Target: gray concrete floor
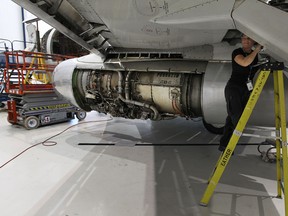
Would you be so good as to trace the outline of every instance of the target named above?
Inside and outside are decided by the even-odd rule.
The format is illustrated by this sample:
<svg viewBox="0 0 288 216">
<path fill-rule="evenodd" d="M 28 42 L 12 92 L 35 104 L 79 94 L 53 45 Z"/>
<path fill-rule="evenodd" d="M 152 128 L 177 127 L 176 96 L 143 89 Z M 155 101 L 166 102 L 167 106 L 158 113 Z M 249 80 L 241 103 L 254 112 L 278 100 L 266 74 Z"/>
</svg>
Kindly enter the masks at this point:
<svg viewBox="0 0 288 216">
<path fill-rule="evenodd" d="M 276 187 L 276 163 L 265 163 L 260 157 L 255 144 L 264 141 L 258 138 L 241 137 L 240 144 L 236 149 L 207 207 L 199 206 L 200 201 L 207 186 L 207 181 L 220 154 L 216 148 L 220 137 L 207 132 L 204 128 L 201 121 L 194 121 L 177 118 L 173 120 L 156 122 L 115 118 L 109 120 L 109 116 L 102 115 L 95 112 L 88 113 L 87 118 L 79 125 L 77 119 L 58 124 L 41 127 L 35 130 L 28 130 L 18 125 L 10 125 L 7 121 L 7 112 L 3 109 L 0 113 L 0 131 L 1 135 L 0 148 L 0 166 L 5 163 L 25 149 L 30 148 L 0 169 L 0 216 L 29 216 L 33 215 L 42 216 L 68 215 L 93 216 L 176 216 L 180 215 L 205 216 L 226 216 L 230 215 L 241 216 L 284 216 L 284 199 L 274 198 L 277 194 Z M 58 136 L 50 139 L 58 143 L 54 146 L 32 145 L 42 142 L 71 126 L 74 126 Z"/>
</svg>

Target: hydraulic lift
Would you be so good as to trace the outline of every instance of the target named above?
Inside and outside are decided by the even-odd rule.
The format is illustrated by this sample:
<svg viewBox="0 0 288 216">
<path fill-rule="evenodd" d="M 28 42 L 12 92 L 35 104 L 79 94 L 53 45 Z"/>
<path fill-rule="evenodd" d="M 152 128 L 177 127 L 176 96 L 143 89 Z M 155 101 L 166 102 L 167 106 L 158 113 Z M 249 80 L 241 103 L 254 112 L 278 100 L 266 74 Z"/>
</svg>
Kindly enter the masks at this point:
<svg viewBox="0 0 288 216">
<path fill-rule="evenodd" d="M 22 125 L 27 129 L 35 129 L 42 125 L 52 124 L 70 120 L 75 118 L 75 115 L 80 121 L 86 118 L 86 112 L 74 106 L 61 96 L 56 93 L 52 84 L 52 73 L 57 64 L 66 59 L 71 58 L 71 57 L 62 55 L 41 53 L 37 52 L 14 51 L 12 52 L 5 52 L 6 62 L 6 67 L 4 70 L 4 83 L 5 91 L 9 96 L 10 99 L 7 101 L 8 113 L 7 119 L 9 123 Z M 13 61 L 9 61 L 9 59 L 13 59 Z"/>
</svg>

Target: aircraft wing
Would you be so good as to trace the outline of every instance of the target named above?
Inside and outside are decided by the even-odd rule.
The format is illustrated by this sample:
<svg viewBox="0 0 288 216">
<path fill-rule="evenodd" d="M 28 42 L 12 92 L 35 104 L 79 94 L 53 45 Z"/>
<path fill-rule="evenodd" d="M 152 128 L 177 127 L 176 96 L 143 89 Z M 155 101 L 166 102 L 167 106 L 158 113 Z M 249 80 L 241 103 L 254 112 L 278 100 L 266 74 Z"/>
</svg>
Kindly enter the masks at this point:
<svg viewBox="0 0 288 216">
<path fill-rule="evenodd" d="M 98 49 L 96 50 L 104 51 L 109 48 L 122 48 L 171 49 L 187 47 L 206 44 L 211 44 L 221 42 L 229 29 L 236 29 L 231 15 L 235 2 L 224 0 L 149 0 L 124 0 L 120 1 L 110 0 L 64 0 L 60 1 L 56 0 L 43 1 L 21 0 L 13 0 L 13 1 L 43 20 L 71 39 L 78 43 L 89 50 Z"/>
<path fill-rule="evenodd" d="M 208 44 L 215 44 L 224 41 L 229 41 L 239 38 L 240 35 L 230 30 L 237 29 L 245 33 L 267 48 L 268 53 L 282 61 L 288 62 L 288 45 L 287 41 L 288 31 L 286 24 L 288 21 L 288 14 L 284 11 L 269 5 L 263 0 L 230 1 L 224 0 L 125 0 L 118 1 L 114 0 L 47 0 L 43 1 L 27 0 L 12 0 L 49 24 L 68 37 L 90 51 L 97 53 L 99 52 L 104 53 L 111 49 L 116 50 L 120 48 L 135 49 L 172 50 Z"/>
<path fill-rule="evenodd" d="M 265 47 L 266 53 L 276 60 L 282 61 L 288 66 L 288 27 L 287 1 L 279 0 L 268 1 L 263 0 L 91 0 L 12 0 L 94 54 L 65 62 L 61 63 L 56 69 L 54 75 L 55 89 L 76 105 L 87 111 L 94 110 L 127 118 L 160 119 L 170 118 L 178 115 L 188 118 L 202 117 L 207 122 L 213 124 L 223 123 L 227 115 L 223 93 L 225 85 L 230 76 L 231 70 L 231 52 L 238 44 L 241 31 Z M 262 93 L 266 95 L 256 108 L 255 117 L 251 122 L 255 125 L 268 125 L 275 122 L 271 104 L 273 103 L 272 84 Z M 263 118 L 263 111 L 268 114 Z M 275 7 L 275 2 L 280 4 Z"/>
</svg>

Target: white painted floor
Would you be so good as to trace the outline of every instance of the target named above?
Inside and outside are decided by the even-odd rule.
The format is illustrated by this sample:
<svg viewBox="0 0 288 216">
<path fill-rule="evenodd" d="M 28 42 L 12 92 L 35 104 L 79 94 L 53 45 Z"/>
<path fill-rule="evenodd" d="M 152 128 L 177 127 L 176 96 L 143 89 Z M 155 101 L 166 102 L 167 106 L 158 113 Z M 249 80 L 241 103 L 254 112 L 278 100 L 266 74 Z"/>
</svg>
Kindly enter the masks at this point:
<svg viewBox="0 0 288 216">
<path fill-rule="evenodd" d="M 255 144 L 264 141 L 257 138 L 240 137 L 240 145 L 236 149 L 207 207 L 199 206 L 200 201 L 207 186 L 207 181 L 220 154 L 216 148 L 220 137 L 207 132 L 203 127 L 201 121 L 196 122 L 179 119 L 157 122 L 137 120 L 127 120 L 120 118 L 111 119 L 107 116 L 94 112 L 88 113 L 87 118 L 78 125 L 77 119 L 71 121 L 39 128 L 35 130 L 28 130 L 18 125 L 10 125 L 7 121 L 7 112 L 3 109 L 0 113 L 0 131 L 1 135 L 0 150 L 0 216 L 7 216 L 105 216 L 209 216 L 265 216 L 284 216 L 284 200 L 276 198 L 276 163 L 267 163 L 262 160 Z M 51 139 L 58 143 L 52 146 L 36 145 L 70 127 L 74 127 Z M 27 148 L 29 149 L 5 165 L 5 163 Z"/>
</svg>

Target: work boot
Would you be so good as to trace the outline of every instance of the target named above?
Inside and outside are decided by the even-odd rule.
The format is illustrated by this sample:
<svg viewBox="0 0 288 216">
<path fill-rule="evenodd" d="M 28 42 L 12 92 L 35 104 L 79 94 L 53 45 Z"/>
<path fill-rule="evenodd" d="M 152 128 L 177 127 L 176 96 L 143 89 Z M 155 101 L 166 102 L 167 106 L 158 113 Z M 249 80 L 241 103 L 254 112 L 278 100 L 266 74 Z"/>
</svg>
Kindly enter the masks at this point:
<svg viewBox="0 0 288 216">
<path fill-rule="evenodd" d="M 227 146 L 219 145 L 218 150 L 222 152 L 227 148 L 225 147 Z"/>
<path fill-rule="evenodd" d="M 224 152 L 226 148 L 226 146 L 220 145 L 219 144 L 218 150 L 222 152 Z M 233 150 L 232 157 L 234 155 L 234 151 Z"/>
</svg>

